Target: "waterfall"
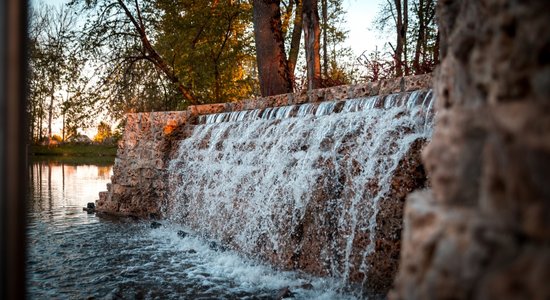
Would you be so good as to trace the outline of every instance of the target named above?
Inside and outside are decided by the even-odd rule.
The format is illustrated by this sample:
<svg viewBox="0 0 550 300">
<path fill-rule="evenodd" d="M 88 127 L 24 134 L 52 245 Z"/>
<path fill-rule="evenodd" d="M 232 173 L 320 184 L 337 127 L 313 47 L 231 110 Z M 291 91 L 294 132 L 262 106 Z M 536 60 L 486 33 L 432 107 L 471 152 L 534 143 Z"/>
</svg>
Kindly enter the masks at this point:
<svg viewBox="0 0 550 300">
<path fill-rule="evenodd" d="M 177 155 L 170 161 L 169 172 L 170 197 L 166 209 L 167 216 L 243 252 L 281 263 L 290 268 L 308 268 L 319 274 L 335 276 L 346 280 L 355 273 L 365 273 L 367 268 L 366 259 L 375 249 L 375 239 L 379 201 L 388 194 L 392 177 L 399 163 L 416 140 L 430 138 L 433 118 L 432 105 L 432 91 L 422 91 L 341 101 L 333 101 L 208 115 L 200 117 L 191 136 L 181 141 Z"/>
</svg>

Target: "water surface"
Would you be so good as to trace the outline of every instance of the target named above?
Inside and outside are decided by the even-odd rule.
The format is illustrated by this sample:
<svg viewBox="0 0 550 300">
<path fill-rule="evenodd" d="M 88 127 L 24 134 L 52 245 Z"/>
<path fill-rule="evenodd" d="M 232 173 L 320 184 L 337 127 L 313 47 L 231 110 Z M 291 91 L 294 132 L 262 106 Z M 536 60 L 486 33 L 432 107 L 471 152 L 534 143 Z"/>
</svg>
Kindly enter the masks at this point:
<svg viewBox="0 0 550 300">
<path fill-rule="evenodd" d="M 355 298 L 351 292 L 344 292 L 339 281 L 328 278 L 316 278 L 294 272 L 279 271 L 259 262 L 245 258 L 231 251 L 223 250 L 179 225 L 163 222 L 162 228 L 152 229 L 149 222 L 138 222 L 128 219 L 109 219 L 86 213 L 81 209 L 89 202 L 94 202 L 110 180 L 112 165 L 71 165 L 39 160 L 31 163 L 29 167 L 30 189 L 27 220 L 28 224 L 27 290 L 29 299 L 275 299 L 282 288 L 289 287 L 295 299 L 348 299 Z M 177 234 L 181 230 L 191 233 L 183 238 Z"/>
</svg>

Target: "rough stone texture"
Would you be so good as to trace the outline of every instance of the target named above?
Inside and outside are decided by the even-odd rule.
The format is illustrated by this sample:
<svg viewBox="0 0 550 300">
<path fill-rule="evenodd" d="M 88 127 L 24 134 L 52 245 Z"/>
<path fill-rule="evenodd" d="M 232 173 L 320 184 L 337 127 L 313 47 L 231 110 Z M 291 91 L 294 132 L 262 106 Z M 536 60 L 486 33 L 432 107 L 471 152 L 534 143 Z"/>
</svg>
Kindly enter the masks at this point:
<svg viewBox="0 0 550 300">
<path fill-rule="evenodd" d="M 391 182 L 391 188 L 387 195 L 379 202 L 379 210 L 376 219 L 377 225 L 374 252 L 364 257 L 365 251 L 369 245 L 368 216 L 364 216 L 358 221 L 349 261 L 349 268 L 348 281 L 355 283 L 362 283 L 368 293 L 376 294 L 388 292 L 396 273 L 400 247 L 400 235 L 402 228 L 402 220 L 403 206 L 406 196 L 415 189 L 425 187 L 426 179 L 421 163 L 420 154 L 427 141 L 423 139 L 418 139 L 412 144 L 404 157 L 399 163 Z M 319 276 L 334 276 L 345 273 L 344 269 L 333 270 L 335 265 L 345 266 L 343 250 L 350 232 L 342 232 L 338 230 L 339 217 L 346 215 L 345 209 L 350 205 L 352 195 L 345 195 L 346 191 L 326 184 L 326 182 L 334 181 L 329 167 L 326 173 L 318 181 L 320 188 L 312 191 L 315 200 L 308 203 L 305 216 L 297 230 L 289 234 L 288 245 L 281 247 L 280 253 L 272 253 L 270 243 L 260 243 L 257 252 L 260 256 L 277 266 L 287 269 L 297 269 Z M 368 194 L 375 195 L 380 188 L 376 182 L 364 183 Z M 367 206 L 370 199 L 366 199 L 357 205 L 362 206 Z M 292 228 L 291 224 L 281 224 L 282 228 Z M 332 248 L 334 252 L 329 255 L 323 252 Z M 358 211 L 369 211 L 357 206 Z M 341 199 L 339 204 L 334 199 Z M 334 247 L 326 246 L 338 244 Z M 362 266 L 366 263 L 366 269 Z M 237 244 L 234 248 L 239 249 Z"/>
<path fill-rule="evenodd" d="M 437 119 L 433 139 L 422 156 L 433 190 L 411 194 L 406 204 L 400 266 L 394 289 L 389 295 L 391 299 L 439 299 L 443 298 L 464 299 L 549 299 L 550 245 L 550 32 L 550 2 L 545 0 L 519 1 L 487 0 L 439 1 L 439 14 L 443 60 L 435 80 Z"/>
<path fill-rule="evenodd" d="M 405 156 L 400 162 L 396 171 L 391 180 L 391 188 L 389 194 L 380 201 L 379 206 L 379 213 L 377 216 L 377 226 L 375 252 L 367 258 L 367 279 L 364 283 L 365 290 L 371 292 L 387 292 L 391 287 L 394 277 L 397 272 L 401 245 L 401 234 L 403 227 L 403 208 L 407 195 L 413 191 L 420 188 L 426 187 L 427 181 L 426 174 L 421 162 L 420 155 L 428 142 L 423 139 L 418 139 L 413 143 Z"/>
<path fill-rule="evenodd" d="M 165 189 L 166 177 L 166 167 L 171 137 L 182 125 L 186 123 L 190 115 L 187 111 L 178 112 L 131 113 L 126 116 L 126 125 L 124 135 L 119 144 L 111 181 L 107 186 L 108 191 L 99 193 L 100 198 L 97 202 L 97 212 L 110 214 L 143 217 L 161 217 L 160 207 L 166 193 Z"/>
</svg>

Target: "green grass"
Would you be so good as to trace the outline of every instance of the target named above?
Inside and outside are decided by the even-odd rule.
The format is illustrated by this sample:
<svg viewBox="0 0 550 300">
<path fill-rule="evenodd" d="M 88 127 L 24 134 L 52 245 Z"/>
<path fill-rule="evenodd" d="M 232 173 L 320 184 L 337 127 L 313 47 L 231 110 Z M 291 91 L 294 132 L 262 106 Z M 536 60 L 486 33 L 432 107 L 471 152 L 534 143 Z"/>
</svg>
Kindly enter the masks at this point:
<svg viewBox="0 0 550 300">
<path fill-rule="evenodd" d="M 71 144 L 64 144 L 62 145 L 47 146 L 37 145 L 31 145 L 29 148 L 29 156 L 31 161 L 52 161 L 69 164 L 112 164 L 116 155 L 117 147 L 116 145 L 93 145 Z"/>
</svg>

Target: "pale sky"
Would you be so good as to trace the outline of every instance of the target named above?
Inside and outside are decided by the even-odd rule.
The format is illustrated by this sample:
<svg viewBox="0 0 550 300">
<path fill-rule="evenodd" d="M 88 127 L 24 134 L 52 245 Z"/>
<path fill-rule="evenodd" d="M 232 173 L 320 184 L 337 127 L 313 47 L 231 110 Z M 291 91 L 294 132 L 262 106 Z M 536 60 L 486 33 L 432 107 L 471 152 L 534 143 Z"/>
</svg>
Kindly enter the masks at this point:
<svg viewBox="0 0 550 300">
<path fill-rule="evenodd" d="M 384 0 L 343 0 L 344 8 L 347 12 L 347 16 L 349 33 L 348 42 L 357 57 L 364 51 L 366 50 L 373 51 L 377 45 L 380 50 L 386 41 L 379 38 L 379 35 L 373 27 L 373 22 L 379 10 L 381 4 L 384 3 Z"/>
</svg>

